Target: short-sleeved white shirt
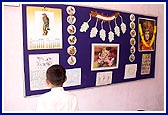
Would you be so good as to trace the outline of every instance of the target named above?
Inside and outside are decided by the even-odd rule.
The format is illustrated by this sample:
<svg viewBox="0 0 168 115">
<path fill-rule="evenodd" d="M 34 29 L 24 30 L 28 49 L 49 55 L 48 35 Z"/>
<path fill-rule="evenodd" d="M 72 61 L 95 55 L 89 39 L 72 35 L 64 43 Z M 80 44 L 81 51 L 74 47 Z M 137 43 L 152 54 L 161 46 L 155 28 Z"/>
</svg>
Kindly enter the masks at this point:
<svg viewBox="0 0 168 115">
<path fill-rule="evenodd" d="M 63 87 L 55 87 L 57 88 L 52 88 L 51 91 L 44 94 L 40 96 L 38 100 L 37 105 L 36 111 L 39 112 L 54 112 L 65 111 L 63 112 L 70 111 L 77 111 L 78 109 L 78 104 L 76 96 L 67 91 L 64 91 Z"/>
</svg>

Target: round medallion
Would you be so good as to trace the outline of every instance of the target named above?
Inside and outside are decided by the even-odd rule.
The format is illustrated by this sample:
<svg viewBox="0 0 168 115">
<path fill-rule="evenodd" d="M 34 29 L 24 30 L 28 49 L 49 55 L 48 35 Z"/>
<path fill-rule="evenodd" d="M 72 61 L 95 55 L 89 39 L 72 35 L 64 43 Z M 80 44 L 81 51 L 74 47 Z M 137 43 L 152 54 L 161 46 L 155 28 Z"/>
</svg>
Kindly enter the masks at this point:
<svg viewBox="0 0 168 115">
<path fill-rule="evenodd" d="M 75 55 L 77 51 L 75 46 L 69 46 L 67 49 L 68 54 L 71 55 Z"/>
<path fill-rule="evenodd" d="M 130 62 L 133 62 L 135 59 L 135 55 L 133 54 L 132 53 L 129 57 Z"/>
<path fill-rule="evenodd" d="M 74 15 L 75 13 L 75 8 L 72 6 L 68 6 L 66 9 L 67 13 L 70 15 Z"/>
<path fill-rule="evenodd" d="M 76 44 L 77 40 L 77 38 L 73 35 L 72 35 L 68 37 L 68 42 L 71 46 L 72 45 Z"/>
<path fill-rule="evenodd" d="M 75 16 L 70 15 L 70 16 L 67 17 L 67 21 L 69 24 L 73 24 L 77 21 L 76 20 Z"/>
<path fill-rule="evenodd" d="M 136 35 L 136 31 L 135 30 L 131 30 L 130 33 L 131 37 L 135 37 Z"/>
<path fill-rule="evenodd" d="M 75 34 L 76 32 L 76 27 L 73 25 L 69 25 L 67 28 L 68 33 L 71 34 Z"/>
<path fill-rule="evenodd" d="M 131 54 L 135 53 L 135 47 L 133 45 L 130 49 L 130 53 L 133 53 Z"/>
<path fill-rule="evenodd" d="M 136 42 L 135 38 L 131 38 L 130 40 L 130 44 L 133 45 L 137 44 L 136 43 Z"/>
<path fill-rule="evenodd" d="M 70 56 L 67 61 L 69 65 L 74 65 L 76 62 L 76 57 L 74 56 Z"/>
<path fill-rule="evenodd" d="M 130 20 L 133 21 L 135 21 L 135 15 L 133 14 L 130 15 Z"/>
<path fill-rule="evenodd" d="M 134 22 L 130 22 L 130 27 L 131 29 L 135 29 L 135 23 Z"/>
</svg>

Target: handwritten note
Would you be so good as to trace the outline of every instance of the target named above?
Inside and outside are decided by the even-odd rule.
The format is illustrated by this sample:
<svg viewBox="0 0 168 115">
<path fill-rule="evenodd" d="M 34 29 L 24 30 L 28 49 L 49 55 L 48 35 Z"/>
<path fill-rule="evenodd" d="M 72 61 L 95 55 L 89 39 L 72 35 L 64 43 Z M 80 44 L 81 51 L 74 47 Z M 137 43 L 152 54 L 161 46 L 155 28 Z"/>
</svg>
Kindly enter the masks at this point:
<svg viewBox="0 0 168 115">
<path fill-rule="evenodd" d="M 29 65 L 30 81 L 30 90 L 35 90 L 48 89 L 48 88 L 45 81 L 46 79 L 46 72 L 47 68 L 51 66 L 51 65 L 58 64 L 59 64 L 59 54 L 55 53 L 56 54 L 35 54 L 29 55 Z"/>
</svg>

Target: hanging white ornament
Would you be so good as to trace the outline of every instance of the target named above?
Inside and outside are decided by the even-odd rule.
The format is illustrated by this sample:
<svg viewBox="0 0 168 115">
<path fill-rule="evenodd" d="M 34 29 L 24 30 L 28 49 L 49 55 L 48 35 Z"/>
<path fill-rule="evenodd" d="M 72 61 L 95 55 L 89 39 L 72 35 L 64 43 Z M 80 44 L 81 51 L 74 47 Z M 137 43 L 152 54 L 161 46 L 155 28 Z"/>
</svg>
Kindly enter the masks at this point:
<svg viewBox="0 0 168 115">
<path fill-rule="evenodd" d="M 110 30 L 108 34 L 109 43 L 110 41 L 111 43 L 114 39 L 114 34 L 111 29 L 110 23 L 109 21 L 109 26 Z"/>
<path fill-rule="evenodd" d="M 81 24 L 80 32 L 86 32 L 88 30 L 89 26 L 89 24 L 87 23 L 89 23 L 91 19 L 91 14 L 90 17 L 88 21 L 87 22 L 83 22 L 82 26 Z"/>
<path fill-rule="evenodd" d="M 126 31 L 126 25 L 123 21 L 123 20 L 122 16 L 119 15 L 121 19 L 121 26 L 120 24 L 123 35 Z"/>
<path fill-rule="evenodd" d="M 124 34 L 126 31 L 126 24 L 125 23 L 121 23 L 120 27 L 121 26 L 122 33 Z"/>
<path fill-rule="evenodd" d="M 102 29 L 99 31 L 100 37 L 103 41 L 105 41 L 106 33 L 106 32 L 103 28 L 103 20 L 101 24 Z"/>
<path fill-rule="evenodd" d="M 119 38 L 120 34 L 120 30 L 116 22 L 116 17 L 115 20 L 115 26 L 114 31 L 115 33 Z"/>
<path fill-rule="evenodd" d="M 89 27 L 88 23 L 87 22 L 83 22 L 83 23 L 80 29 L 80 32 L 86 32 Z"/>
<path fill-rule="evenodd" d="M 91 38 L 96 37 L 98 31 L 96 27 L 94 27 L 91 29 L 90 36 Z"/>
<path fill-rule="evenodd" d="M 114 34 L 111 30 L 108 34 L 109 43 L 110 41 L 111 43 L 114 39 Z"/>
<path fill-rule="evenodd" d="M 90 32 L 90 36 L 91 38 L 96 37 L 98 31 L 97 28 L 98 18 L 95 25 L 96 26 L 92 28 Z"/>
<path fill-rule="evenodd" d="M 106 31 L 102 28 L 99 33 L 100 33 L 100 38 L 104 41 L 105 41 L 106 33 Z"/>
</svg>

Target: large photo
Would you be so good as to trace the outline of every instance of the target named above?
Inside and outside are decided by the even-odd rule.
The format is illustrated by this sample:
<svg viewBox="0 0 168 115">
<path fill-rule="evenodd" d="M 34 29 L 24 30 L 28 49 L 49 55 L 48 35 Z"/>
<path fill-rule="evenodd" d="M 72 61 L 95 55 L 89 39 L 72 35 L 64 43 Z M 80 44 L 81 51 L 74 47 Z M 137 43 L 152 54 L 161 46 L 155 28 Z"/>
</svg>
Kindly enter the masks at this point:
<svg viewBox="0 0 168 115">
<path fill-rule="evenodd" d="M 143 18 L 139 18 L 138 20 L 138 24 L 139 36 L 138 34 L 139 40 L 139 45 L 138 43 L 139 47 L 139 51 L 154 51 L 155 49 L 154 44 L 155 46 L 156 32 L 156 27 L 155 20 L 151 19 Z"/>
<path fill-rule="evenodd" d="M 92 71 L 97 70 L 115 69 L 118 68 L 119 58 L 119 44 L 92 44 L 92 54 L 91 65 L 91 69 Z"/>
</svg>

